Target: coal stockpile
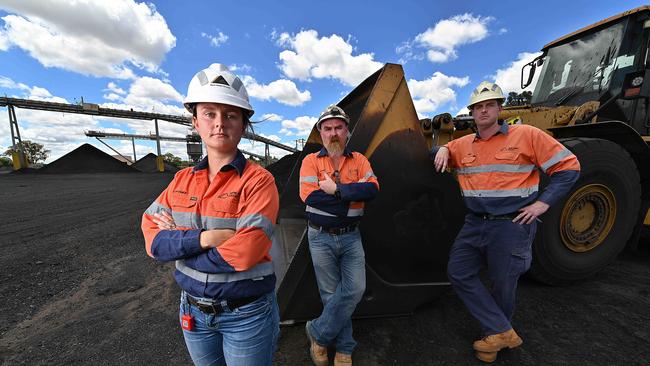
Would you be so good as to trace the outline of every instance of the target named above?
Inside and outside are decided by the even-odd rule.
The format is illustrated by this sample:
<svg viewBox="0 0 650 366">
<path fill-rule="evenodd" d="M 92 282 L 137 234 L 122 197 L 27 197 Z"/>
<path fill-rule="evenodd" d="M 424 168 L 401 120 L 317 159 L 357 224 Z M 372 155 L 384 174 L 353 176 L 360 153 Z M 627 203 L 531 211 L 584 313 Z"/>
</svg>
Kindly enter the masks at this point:
<svg viewBox="0 0 650 366">
<path fill-rule="evenodd" d="M 150 153 L 135 162 L 132 166 L 138 170 L 147 173 L 153 173 L 158 172 L 156 158 L 157 160 L 157 155 L 153 154 L 154 153 Z M 165 172 L 176 172 L 180 170 L 172 165 L 165 162 L 164 167 Z"/>
<path fill-rule="evenodd" d="M 0 174 L 0 319 L 0 365 L 191 365 L 178 321 L 179 290 L 173 279 L 174 263 L 157 263 L 146 255 L 140 225 L 142 213 L 173 178 L 173 174 L 50 174 Z M 496 365 L 647 365 L 650 355 L 646 340 L 650 338 L 650 252 L 646 239 L 638 252 L 625 252 L 594 278 L 570 286 L 551 287 L 523 278 L 519 284 L 517 310 L 512 323 L 525 342 L 521 347 L 499 353 Z M 391 318 L 354 320 L 354 335 L 359 344 L 352 358 L 356 366 L 378 366 L 483 365 L 473 357 L 472 341 L 478 338 L 480 329 L 451 289 L 438 300 L 419 309 L 411 316 Z M 311 365 L 304 324 L 282 327 L 274 366 Z"/>
<path fill-rule="evenodd" d="M 298 157 L 300 156 L 300 151 L 292 154 L 284 156 L 279 160 L 265 168 L 274 176 L 276 185 L 280 194 L 282 193 L 287 182 L 294 168 L 295 169 L 300 170 L 300 165 L 296 165 Z"/>
<path fill-rule="evenodd" d="M 84 144 L 76 149 L 38 170 L 40 173 L 55 174 L 92 173 L 116 173 L 137 172 L 139 171 L 118 160 L 89 144 Z"/>
</svg>

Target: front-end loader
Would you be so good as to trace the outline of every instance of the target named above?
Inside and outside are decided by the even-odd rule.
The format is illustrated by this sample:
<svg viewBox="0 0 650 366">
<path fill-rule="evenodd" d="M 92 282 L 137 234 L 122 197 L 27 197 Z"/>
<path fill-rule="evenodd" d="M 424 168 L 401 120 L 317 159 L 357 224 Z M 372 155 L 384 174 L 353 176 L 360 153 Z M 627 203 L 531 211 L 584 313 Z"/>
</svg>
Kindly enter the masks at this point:
<svg viewBox="0 0 650 366">
<path fill-rule="evenodd" d="M 644 226 L 650 225 L 650 149 L 648 145 L 650 138 L 650 7 L 643 6 L 611 17 L 571 33 L 544 46 L 540 55 L 523 67 L 521 77 L 522 89 L 529 85 L 540 66 L 538 80 L 529 105 L 505 107 L 499 117 L 509 122 L 529 124 L 545 130 L 561 142 L 578 157 L 581 165 L 581 177 L 568 195 L 544 214 L 535 240 L 531 273 L 537 279 L 552 284 L 572 282 L 592 276 L 613 260 L 627 245 L 636 246 Z M 432 118 L 436 145 L 472 131 L 471 116 L 452 117 L 446 113 Z"/>
<path fill-rule="evenodd" d="M 523 123 L 537 126 L 555 137 L 577 156 L 581 165 L 581 177 L 567 196 L 542 216 L 535 241 L 531 274 L 541 281 L 553 284 L 572 282 L 592 276 L 614 259 L 628 243 L 635 247 L 644 226 L 650 224 L 650 35 L 650 7 L 643 6 L 606 19 L 567 35 L 543 47 L 541 54 L 522 69 L 522 88 L 530 84 L 537 69 L 542 67 L 530 105 L 505 107 L 500 117 L 510 123 Z M 356 318 L 408 314 L 420 306 L 436 299 L 448 286 L 446 267 L 450 247 L 463 222 L 466 211 L 458 185 L 452 174 L 435 172 L 429 156 L 430 149 L 473 131 L 472 116 L 452 116 L 446 113 L 427 119 L 418 119 L 401 65 L 386 64 L 338 103 L 351 117 L 349 147 L 367 156 L 382 187 L 379 196 L 367 205 L 360 227 L 366 255 L 367 290 L 355 313 Z M 309 319 L 319 314 L 321 306 L 307 242 L 305 208 L 298 195 L 301 159 L 322 147 L 318 132 L 313 129 L 302 151 L 286 157 L 270 167 L 280 191 L 280 210 L 272 252 L 278 278 L 278 300 L 282 320 L 288 322 Z M 542 186 L 547 178 L 542 175 Z"/>
</svg>

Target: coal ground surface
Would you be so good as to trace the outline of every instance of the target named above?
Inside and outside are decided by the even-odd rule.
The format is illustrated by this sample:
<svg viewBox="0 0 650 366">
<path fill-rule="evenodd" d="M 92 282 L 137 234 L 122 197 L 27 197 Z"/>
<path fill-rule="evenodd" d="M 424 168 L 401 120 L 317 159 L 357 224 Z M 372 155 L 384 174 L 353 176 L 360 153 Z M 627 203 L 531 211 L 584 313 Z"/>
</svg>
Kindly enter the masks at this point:
<svg viewBox="0 0 650 366">
<path fill-rule="evenodd" d="M 0 175 L 0 362 L 4 365 L 191 365 L 177 321 L 178 289 L 172 278 L 172 265 L 157 263 L 146 256 L 140 226 L 141 214 L 172 178 L 171 174 L 125 174 Z M 498 365 L 648 365 L 650 352 L 650 251 L 643 249 L 638 253 L 627 252 L 594 278 L 568 287 L 549 287 L 527 279 L 522 280 L 519 287 L 518 308 L 514 322 L 525 343 L 520 348 L 499 353 Z M 479 365 L 472 354 L 471 343 L 478 334 L 478 327 L 453 292 L 449 290 L 438 300 L 405 317 L 354 320 L 354 331 L 359 344 L 354 356 L 355 365 Z M 309 365 L 308 344 L 304 334 L 304 324 L 282 327 L 275 365 Z"/>
</svg>

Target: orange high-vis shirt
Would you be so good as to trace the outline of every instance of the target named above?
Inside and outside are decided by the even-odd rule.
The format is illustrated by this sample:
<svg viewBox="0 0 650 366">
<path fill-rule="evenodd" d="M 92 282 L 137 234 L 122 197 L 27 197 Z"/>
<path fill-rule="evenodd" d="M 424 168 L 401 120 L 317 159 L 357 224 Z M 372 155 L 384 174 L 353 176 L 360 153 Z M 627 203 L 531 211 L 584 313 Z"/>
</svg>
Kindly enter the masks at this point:
<svg viewBox="0 0 650 366">
<path fill-rule="evenodd" d="M 503 123 L 498 133 L 485 140 L 476 134 L 467 135 L 452 141 L 446 145 L 450 152 L 450 166 L 456 171 L 459 184 L 467 206 L 473 213 L 505 214 L 515 212 L 522 207 L 533 202 L 537 199 L 551 205 L 568 192 L 579 176 L 580 166 L 574 154 L 556 140 L 541 130 L 527 125 L 510 125 Z M 540 178 L 540 169 L 550 176 L 550 183 L 538 197 Z"/>
<path fill-rule="evenodd" d="M 309 221 L 316 225 L 330 228 L 346 226 L 359 221 L 363 215 L 364 203 L 374 198 L 379 190 L 379 182 L 365 156 L 357 152 L 344 151 L 343 159 L 339 167 L 334 167 L 326 149 L 324 147 L 318 152 L 307 155 L 303 160 L 300 171 L 300 197 L 306 204 L 306 210 Z M 325 172 L 334 180 L 339 179 L 340 197 L 325 193 L 319 186 L 319 181 L 325 180 Z"/>
<path fill-rule="evenodd" d="M 207 158 L 195 167 L 179 171 L 169 185 L 143 215 L 142 226 L 147 254 L 160 261 L 175 261 L 175 277 L 180 287 L 194 296 L 229 299 L 260 295 L 273 290 L 275 282 L 272 260 L 269 254 L 279 205 L 278 192 L 272 175 L 260 166 L 246 161 L 240 151 L 236 159 L 216 174 L 211 183 L 208 179 Z M 201 248 L 199 240 L 201 231 L 213 229 L 235 229 L 235 235 L 216 248 L 205 250 Z M 171 213 L 178 230 L 160 230 L 152 220 L 152 215 L 164 211 Z"/>
</svg>

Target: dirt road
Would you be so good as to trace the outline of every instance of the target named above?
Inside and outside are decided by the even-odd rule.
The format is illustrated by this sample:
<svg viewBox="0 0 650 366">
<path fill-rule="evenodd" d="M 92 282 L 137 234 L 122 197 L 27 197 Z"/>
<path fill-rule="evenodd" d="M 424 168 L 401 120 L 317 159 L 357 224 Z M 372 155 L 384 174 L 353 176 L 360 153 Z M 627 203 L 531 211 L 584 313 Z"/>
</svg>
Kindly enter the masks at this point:
<svg viewBox="0 0 650 366">
<path fill-rule="evenodd" d="M 7 365 L 126 365 L 169 365 L 190 364 L 176 319 L 178 289 L 172 280 L 172 265 L 156 263 L 146 256 L 139 226 L 141 213 L 170 180 L 171 174 L 124 174 L 29 175 L 0 174 L 0 327 L 0 362 Z M 549 287 L 524 279 L 520 285 L 518 308 L 515 323 L 525 342 L 521 348 L 499 354 L 499 365 L 648 365 L 650 358 L 650 266 L 650 251 L 645 249 L 638 253 L 626 253 L 594 279 L 569 287 Z M 471 350 L 471 342 L 478 334 L 479 329 L 450 290 L 438 301 L 418 310 L 412 317 L 356 320 L 354 324 L 359 346 L 354 357 L 356 365 L 477 365 Z M 280 365 L 310 365 L 303 325 L 283 327 L 275 364 Z"/>
</svg>

